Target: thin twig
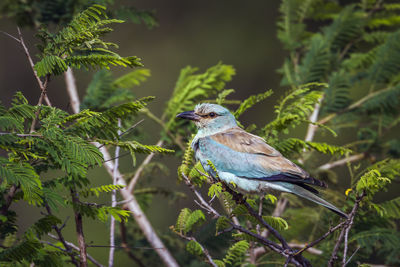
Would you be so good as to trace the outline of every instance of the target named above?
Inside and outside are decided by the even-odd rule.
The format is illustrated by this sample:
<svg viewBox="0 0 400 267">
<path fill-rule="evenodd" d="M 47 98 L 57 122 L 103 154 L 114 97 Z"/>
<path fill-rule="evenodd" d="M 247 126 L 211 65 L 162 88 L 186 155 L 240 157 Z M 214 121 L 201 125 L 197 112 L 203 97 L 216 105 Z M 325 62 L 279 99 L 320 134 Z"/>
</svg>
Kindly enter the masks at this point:
<svg viewBox="0 0 400 267">
<path fill-rule="evenodd" d="M 128 246 L 126 229 L 125 224 L 126 223 L 122 220 L 120 223 L 120 231 L 121 241 L 121 245 L 126 253 L 127 253 L 129 257 L 141 267 L 145 267 L 145 266 L 139 258 L 138 258 L 133 254 Z"/>
<path fill-rule="evenodd" d="M 114 263 L 114 255 L 115 247 L 114 249 L 115 241 L 115 219 L 112 215 L 111 217 L 110 228 L 110 245 L 109 258 L 108 265 L 109 267 L 113 267 Z M 120 148 L 118 145 L 115 150 L 115 157 L 113 175 L 113 185 L 117 185 L 117 172 L 119 165 L 119 158 Z M 116 201 L 117 203 L 116 196 L 116 190 L 112 190 L 111 199 L 111 207 L 116 207 Z M 118 128 L 122 127 L 121 126 L 121 120 L 119 117 L 118 122 Z M 118 130 L 118 135 L 120 135 L 122 131 Z"/>
<path fill-rule="evenodd" d="M 350 229 L 350 227 L 347 227 L 345 231 L 344 238 L 344 248 L 343 253 L 342 266 L 345 266 L 346 262 L 348 247 L 348 236 Z"/>
<path fill-rule="evenodd" d="M 35 116 L 33 120 L 32 121 L 30 129 L 30 133 L 34 132 L 35 131 L 35 127 L 40 113 L 43 100 L 45 98 L 47 91 L 46 92 L 49 79 L 49 75 L 46 75 L 44 84 L 43 85 L 43 90 L 42 90 L 38 101 L 37 106 L 38 107 L 35 113 Z"/>
<path fill-rule="evenodd" d="M 139 121 L 123 132 L 119 134 L 119 137 L 121 137 L 133 129 L 145 120 L 143 119 Z M 105 146 L 105 144 L 101 144 L 98 148 L 100 148 L 104 146 Z M 130 154 L 129 152 L 128 154 Z"/>
<path fill-rule="evenodd" d="M 212 266 L 214 267 L 218 267 L 218 266 L 214 261 L 206 248 L 201 245 L 196 239 L 195 237 L 190 236 L 186 236 L 178 232 L 174 232 L 184 239 L 188 240 L 189 241 L 193 241 L 197 243 L 200 247 L 203 253 L 206 258 L 207 262 L 208 263 Z"/>
<path fill-rule="evenodd" d="M 287 267 L 288 266 L 290 262 L 292 257 L 290 255 L 286 260 L 284 265 L 283 266 L 283 267 Z"/>
<path fill-rule="evenodd" d="M 353 155 L 336 161 L 324 164 L 317 168 L 317 169 L 322 170 L 328 170 L 333 168 L 336 167 L 344 165 L 350 162 L 354 162 L 362 159 L 366 157 L 366 155 L 365 153 L 361 153 L 359 154 Z"/>
<path fill-rule="evenodd" d="M 44 92 L 46 91 L 46 86 L 45 88 L 44 84 L 39 77 L 34 67 L 35 64 L 34 64 L 29 52 L 29 51 L 24 41 L 21 31 L 19 27 L 17 27 L 17 29 L 19 37 L 19 41 L 22 47 L 25 54 L 26 55 L 31 67 L 38 84 L 42 94 Z M 48 106 L 52 106 L 46 94 L 44 94 L 43 98 Z"/>
<path fill-rule="evenodd" d="M 335 245 L 328 263 L 328 267 L 332 267 L 334 263 L 337 259 L 337 254 L 338 252 L 346 231 L 352 227 L 354 218 L 359 207 L 360 203 L 365 196 L 365 192 L 364 192 L 359 196 L 357 197 L 355 203 L 351 212 L 348 219 L 344 222 L 344 227 L 341 232 L 338 239 L 337 240 Z"/>
<path fill-rule="evenodd" d="M 325 239 L 334 232 L 342 227 L 346 224 L 346 221 L 340 223 L 334 227 L 329 229 L 328 232 L 327 232 L 319 238 L 310 243 L 305 246 L 300 250 L 295 253 L 298 254 L 299 254 L 303 252 L 316 245 Z"/>
<path fill-rule="evenodd" d="M 127 192 L 132 192 L 134 188 L 144 169 L 146 165 L 148 165 L 151 161 L 155 155 L 155 153 L 153 152 L 149 154 L 137 169 L 134 176 L 133 177 L 130 181 L 127 190 L 129 191 Z M 165 143 L 164 142 L 163 140 L 159 140 L 156 145 L 157 146 L 161 146 Z"/>
<path fill-rule="evenodd" d="M 7 132 L 0 132 L 0 135 L 14 135 L 20 137 L 37 137 L 42 138 L 43 136 L 39 134 L 22 134 Z"/>
<path fill-rule="evenodd" d="M 140 120 L 133 125 L 131 127 L 119 134 L 119 138 L 120 137 L 124 135 L 127 134 L 127 133 L 135 128 L 145 120 L 143 119 Z"/>
<path fill-rule="evenodd" d="M 146 108 L 145 108 L 140 111 L 145 114 L 149 117 L 149 118 L 153 120 L 161 126 L 165 131 L 169 137 L 173 140 L 175 144 L 179 146 L 179 148 L 183 151 L 185 150 L 185 146 L 180 139 L 179 139 L 172 134 L 163 120 L 164 118 L 159 119 L 158 117 L 154 115 L 151 111 Z"/>
<path fill-rule="evenodd" d="M 335 113 L 333 113 L 325 117 L 318 121 L 319 124 L 324 124 L 336 117 L 336 116 L 344 113 L 359 107 L 363 104 L 368 100 L 382 93 L 392 90 L 392 88 L 390 87 L 377 91 L 373 92 L 360 99 L 356 102 L 352 104 L 348 107 L 344 109 L 339 112 Z"/>
<path fill-rule="evenodd" d="M 103 265 L 93 258 L 91 255 L 87 254 L 87 258 L 94 264 L 99 267 L 104 267 L 104 265 Z M 64 240 L 64 241 L 67 245 L 67 246 L 72 248 L 76 250 L 77 251 L 79 251 L 79 247 L 78 247 L 74 244 L 70 242 Z M 56 240 L 62 241 L 54 235 L 53 235 L 49 233 L 48 232 L 48 236 Z M 62 248 L 57 247 L 60 249 Z"/>
<path fill-rule="evenodd" d="M 2 33 L 7 36 L 11 38 L 19 43 L 21 43 L 21 41 L 19 39 L 12 35 L 6 32 L 2 31 L 0 31 L 0 33 Z"/>
<path fill-rule="evenodd" d="M 351 256 L 349 258 L 344 265 L 344 266 L 348 266 L 347 265 L 351 260 L 355 254 L 356 254 L 361 247 L 359 246 L 358 246 Z"/>
<path fill-rule="evenodd" d="M 75 258 L 75 257 L 72 252 L 71 246 L 68 243 L 64 238 L 62 234 L 62 228 L 60 228 L 56 225 L 53 225 L 53 228 L 56 232 L 58 236 L 58 238 L 54 236 L 54 238 L 58 240 L 62 243 L 71 259 L 71 261 L 74 265 L 78 267 L 79 265 Z M 52 212 L 50 207 L 46 202 L 45 207 L 46 209 L 48 214 L 52 216 Z M 52 235 L 48 233 L 49 236 L 53 236 Z"/>
</svg>

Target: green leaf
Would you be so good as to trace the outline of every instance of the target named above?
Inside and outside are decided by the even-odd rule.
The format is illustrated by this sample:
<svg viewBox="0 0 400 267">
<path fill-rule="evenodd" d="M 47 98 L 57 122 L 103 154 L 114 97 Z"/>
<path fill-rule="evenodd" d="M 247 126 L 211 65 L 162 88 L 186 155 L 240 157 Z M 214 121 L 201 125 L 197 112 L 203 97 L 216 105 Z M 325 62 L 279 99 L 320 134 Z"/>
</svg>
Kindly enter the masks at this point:
<svg viewBox="0 0 400 267">
<path fill-rule="evenodd" d="M 253 95 L 241 102 L 240 106 L 238 108 L 234 113 L 234 116 L 237 118 L 247 110 L 256 104 L 264 100 L 273 94 L 273 90 L 269 90 L 264 93 L 263 93 L 257 95 Z"/>
<path fill-rule="evenodd" d="M 278 230 L 287 230 L 288 228 L 289 227 L 287 222 L 283 218 L 271 216 L 263 216 L 264 221 L 266 222 L 274 228 Z"/>
<path fill-rule="evenodd" d="M 221 182 L 217 182 L 217 183 L 212 184 L 209 189 L 208 192 L 208 196 L 212 198 L 215 196 L 215 197 L 219 198 L 220 195 L 222 191 L 222 186 Z"/>
<path fill-rule="evenodd" d="M 203 254 L 203 250 L 200 244 L 197 242 L 193 240 L 190 240 L 186 245 L 186 250 L 193 255 L 198 256 L 202 255 Z"/>
<path fill-rule="evenodd" d="M 237 242 L 229 248 L 225 257 L 223 260 L 224 262 L 228 264 L 232 264 L 236 263 L 241 262 L 241 259 L 249 248 L 249 244 L 246 240 L 242 240 Z"/>
</svg>

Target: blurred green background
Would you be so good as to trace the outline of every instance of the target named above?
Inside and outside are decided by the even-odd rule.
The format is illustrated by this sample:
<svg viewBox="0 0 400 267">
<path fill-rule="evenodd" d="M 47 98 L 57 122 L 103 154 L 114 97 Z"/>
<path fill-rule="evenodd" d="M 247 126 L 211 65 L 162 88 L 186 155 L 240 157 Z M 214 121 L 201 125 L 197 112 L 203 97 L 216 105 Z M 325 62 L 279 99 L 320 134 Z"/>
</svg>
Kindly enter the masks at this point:
<svg viewBox="0 0 400 267">
<path fill-rule="evenodd" d="M 135 87 L 134 92 L 138 97 L 152 95 L 157 97 L 148 107 L 157 115 L 161 114 L 164 104 L 171 94 L 180 69 L 188 65 L 195 66 L 203 70 L 221 61 L 234 66 L 237 72 L 232 82 L 226 87 L 235 89 L 234 99 L 242 99 L 252 94 L 263 92 L 267 89 L 274 89 L 274 95 L 261 105 L 256 106 L 242 117 L 242 123 L 246 125 L 260 121 L 266 122 L 273 115 L 266 112 L 272 112 L 276 100 L 282 93 L 279 89 L 280 76 L 275 70 L 281 66 L 284 56 L 284 51 L 276 36 L 276 23 L 280 1 L 214 1 L 210 0 L 196 1 L 186 1 L 182 0 L 164 1 L 149 0 L 145 1 L 121 1 L 116 3 L 134 6 L 138 8 L 155 10 L 160 25 L 150 30 L 143 25 L 139 25 L 128 22 L 114 26 L 115 30 L 105 38 L 120 44 L 119 55 L 135 55 L 142 58 L 145 67 L 151 69 L 151 77 L 141 87 Z M 1 100 L 7 107 L 15 91 L 21 91 L 29 100 L 31 104 L 36 104 L 40 92 L 25 55 L 15 41 L 4 35 L 0 35 L 0 68 Z M 146 176 L 141 179 L 151 179 L 151 184 L 177 189 L 188 194 L 188 198 L 173 203 L 158 195 L 146 211 L 150 220 L 161 234 L 169 231 L 168 227 L 174 223 L 180 209 L 194 204 L 186 187 L 176 183 L 176 169 L 180 162 L 179 158 L 170 156 L 160 159 L 169 167 L 170 175 Z M 85 219 L 84 228 L 88 244 L 108 245 L 108 226 L 89 219 Z M 49 85 L 48 96 L 55 106 L 70 111 L 63 76 L 54 77 Z M 147 119 L 140 125 L 145 132 L 150 134 L 143 137 L 144 143 L 153 144 L 159 139 L 159 126 Z M 18 218 L 22 230 L 36 220 L 35 215 L 39 211 L 20 203 L 18 209 L 23 211 L 24 217 Z M 82 96 L 95 71 L 75 71 L 80 96 Z M 111 181 L 104 169 L 98 168 L 90 172 L 90 178 L 93 184 L 106 184 Z M 88 252 L 102 263 L 108 262 L 108 248 L 89 248 Z M 34 31 L 24 28 L 23 35 L 32 55 L 36 55 Z M 13 21 L 2 18 L 0 22 L 0 31 L 16 34 L 16 27 Z M 133 264 L 122 250 L 116 250 L 116 266 L 124 266 Z M 74 219 L 70 218 L 64 231 L 66 239 L 75 242 Z M 121 171 L 126 172 L 134 171 L 130 157 L 121 158 Z M 116 77 L 130 70 L 113 68 Z M 68 216 L 74 216 L 60 209 L 59 218 L 64 219 Z M 104 198 L 96 201 L 106 203 L 109 199 Z"/>
</svg>

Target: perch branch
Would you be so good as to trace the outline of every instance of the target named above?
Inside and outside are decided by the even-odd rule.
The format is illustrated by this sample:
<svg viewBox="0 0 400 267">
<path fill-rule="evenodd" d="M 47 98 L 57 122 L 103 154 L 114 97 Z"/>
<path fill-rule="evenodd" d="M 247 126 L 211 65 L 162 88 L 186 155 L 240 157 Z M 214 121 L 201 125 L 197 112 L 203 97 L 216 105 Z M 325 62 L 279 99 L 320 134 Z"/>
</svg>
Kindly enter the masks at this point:
<svg viewBox="0 0 400 267">
<path fill-rule="evenodd" d="M 231 226 L 228 231 L 235 230 L 244 233 L 251 236 L 255 238 L 262 244 L 266 246 L 272 250 L 280 254 L 286 258 L 291 257 L 290 262 L 297 266 L 310 266 L 306 262 L 302 262 L 293 256 L 290 249 L 283 248 L 283 247 L 271 241 L 264 237 L 245 228 L 240 225 L 235 224 L 235 223 L 228 219 L 227 220 Z M 206 202 L 200 193 L 196 190 L 194 186 L 186 175 L 182 171 L 182 176 L 185 183 L 189 188 L 195 195 L 199 202 L 195 201 L 198 205 L 216 218 L 222 217 L 207 201 Z M 253 212 L 257 214 L 257 212 L 253 210 Z"/>
</svg>

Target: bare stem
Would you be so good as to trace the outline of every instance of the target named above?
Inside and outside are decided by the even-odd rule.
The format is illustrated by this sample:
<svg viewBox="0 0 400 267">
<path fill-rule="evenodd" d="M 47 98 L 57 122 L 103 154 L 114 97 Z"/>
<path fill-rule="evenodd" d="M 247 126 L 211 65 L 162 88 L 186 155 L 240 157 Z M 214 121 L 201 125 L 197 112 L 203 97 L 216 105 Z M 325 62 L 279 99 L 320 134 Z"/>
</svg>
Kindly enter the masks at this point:
<svg viewBox="0 0 400 267">
<path fill-rule="evenodd" d="M 181 150 L 185 151 L 185 144 L 183 144 L 181 140 L 174 136 L 169 130 L 163 119 L 160 119 L 147 109 L 143 109 L 142 112 L 148 116 L 149 118 L 153 120 L 160 125 L 164 129 L 168 136 L 172 137 L 171 138 L 175 143 L 175 144 L 179 146 Z"/>
<path fill-rule="evenodd" d="M 33 120 L 32 121 L 30 129 L 30 133 L 34 132 L 35 130 L 35 126 L 37 122 L 40 112 L 43 100 L 46 96 L 47 90 L 46 92 L 49 79 L 49 75 L 46 75 L 45 81 L 43 85 L 43 89 L 39 98 L 37 106 L 38 107 L 36 113 L 35 111 L 35 116 Z M 50 104 L 49 106 L 51 106 Z"/>
<path fill-rule="evenodd" d="M 58 236 L 58 238 L 50 234 L 47 234 L 50 236 L 58 240 L 62 243 L 71 259 L 71 261 L 74 265 L 78 267 L 79 266 L 77 261 L 76 261 L 75 257 L 72 252 L 71 246 L 68 243 L 64 238 L 62 234 L 62 230 L 63 226 L 59 227 L 56 225 L 54 225 L 53 228 L 56 232 Z M 47 203 L 46 202 L 45 207 L 46 209 L 48 214 L 51 215 L 52 215 L 52 213 L 51 209 Z"/>
<path fill-rule="evenodd" d="M 305 141 L 307 141 L 308 142 L 313 140 L 317 129 L 318 129 L 318 126 L 314 124 L 318 119 L 319 113 L 321 107 L 321 103 L 322 103 L 324 97 L 322 96 L 319 100 L 315 105 L 314 109 L 310 117 L 309 118 L 310 122 L 311 122 L 308 127 L 306 136 L 305 137 Z"/>
<path fill-rule="evenodd" d="M 80 109 L 80 102 L 78 94 L 78 92 L 75 80 L 72 69 L 69 66 L 67 70 L 64 74 L 68 95 L 69 93 L 70 103 L 71 107 L 74 113 L 79 113 Z"/>
<path fill-rule="evenodd" d="M 110 228 L 110 244 L 109 259 L 108 266 L 111 267 L 114 265 L 114 255 L 115 247 L 114 249 L 115 243 L 115 219 L 112 215 L 111 217 Z M 113 185 L 117 185 L 117 172 L 119 165 L 119 158 L 120 148 L 121 147 L 117 146 L 115 152 L 115 156 L 113 174 Z M 116 207 L 117 200 L 116 199 L 116 190 L 112 190 L 111 203 L 111 207 Z M 121 119 L 118 119 L 118 126 L 120 129 L 121 125 Z M 122 131 L 118 130 L 118 135 L 120 135 Z"/>
<path fill-rule="evenodd" d="M 328 263 L 328 267 L 333 267 L 334 262 L 338 259 L 337 254 L 338 252 L 343 239 L 345 237 L 346 231 L 350 230 L 353 224 L 354 218 L 359 207 L 360 203 L 365 196 L 365 192 L 356 198 L 356 199 L 355 203 L 351 212 L 348 219 L 344 222 L 344 227 L 341 232 L 332 252 L 331 257 Z M 347 248 L 345 248 L 346 252 L 347 254 Z M 346 263 L 345 259 L 343 263 Z"/>
<path fill-rule="evenodd" d="M 133 191 L 135 186 L 143 171 L 146 165 L 148 165 L 151 161 L 155 155 L 153 152 L 149 154 L 137 169 L 134 175 L 130 181 L 128 187 L 128 191 L 131 192 Z M 164 142 L 163 140 L 159 140 L 156 145 L 157 146 L 161 146 L 165 143 Z"/>
<path fill-rule="evenodd" d="M 19 41 L 22 47 L 25 54 L 26 55 L 31 67 L 38 84 L 42 93 L 44 92 L 43 98 L 48 106 L 51 106 L 51 103 L 48 98 L 46 94 L 45 95 L 46 89 L 45 84 L 43 83 L 37 74 L 36 70 L 34 68 L 34 63 L 27 47 L 25 44 L 21 31 L 19 27 L 17 27 L 19 37 Z"/>
<path fill-rule="evenodd" d="M 362 159 L 365 158 L 366 154 L 365 153 L 361 153 L 359 154 L 353 155 L 333 162 L 327 163 L 317 168 L 320 170 L 328 170 L 333 168 L 336 167 L 344 165 L 350 162 L 354 162 Z"/>
<path fill-rule="evenodd" d="M 194 241 L 199 244 L 199 245 L 201 248 L 203 253 L 206 258 L 207 263 L 214 267 L 218 267 L 218 266 L 214 261 L 206 248 L 201 245 L 196 239 L 195 237 L 190 236 L 186 236 L 178 232 L 174 232 L 184 239 L 188 240 L 189 241 Z"/>
<path fill-rule="evenodd" d="M 74 212 L 76 228 L 76 231 L 78 242 L 80 254 L 80 267 L 87 267 L 87 257 L 86 246 L 83 229 L 82 213 L 78 212 L 76 208 L 74 208 Z M 74 205 L 79 205 L 80 201 L 76 191 L 72 189 L 71 190 L 72 201 Z"/>
<path fill-rule="evenodd" d="M 348 107 L 342 110 L 341 112 L 337 113 L 333 113 L 325 117 L 318 121 L 319 124 L 324 124 L 326 123 L 337 116 L 338 115 L 354 109 L 359 107 L 363 104 L 368 100 L 382 93 L 392 90 L 392 88 L 390 87 L 377 91 L 373 92 L 360 99 L 359 100 Z"/>
<path fill-rule="evenodd" d="M 124 250 L 133 261 L 135 261 L 135 263 L 141 267 L 145 267 L 145 265 L 133 254 L 128 246 L 126 230 L 125 223 L 124 221 L 121 221 L 120 226 L 121 244 Z"/>
</svg>

